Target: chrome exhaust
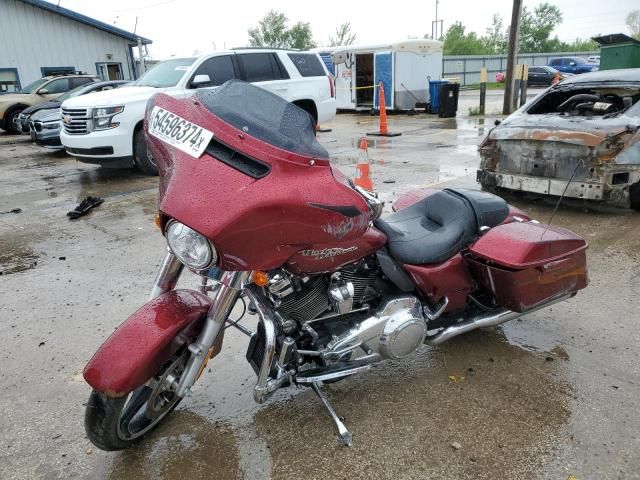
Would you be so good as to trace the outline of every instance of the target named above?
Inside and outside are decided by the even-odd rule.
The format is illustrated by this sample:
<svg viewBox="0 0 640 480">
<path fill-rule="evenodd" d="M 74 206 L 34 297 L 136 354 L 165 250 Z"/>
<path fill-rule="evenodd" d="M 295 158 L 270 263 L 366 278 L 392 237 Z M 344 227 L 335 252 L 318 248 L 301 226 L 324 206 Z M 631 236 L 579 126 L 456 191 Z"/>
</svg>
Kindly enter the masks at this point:
<svg viewBox="0 0 640 480">
<path fill-rule="evenodd" d="M 480 328 L 496 326 L 544 308 L 572 297 L 575 293 L 569 293 L 556 298 L 535 307 L 525 312 L 520 313 L 504 309 L 482 314 L 446 328 L 442 331 L 432 336 L 426 337 L 424 343 L 433 346 L 439 345 L 449 340 L 454 337 L 471 331 Z"/>
</svg>

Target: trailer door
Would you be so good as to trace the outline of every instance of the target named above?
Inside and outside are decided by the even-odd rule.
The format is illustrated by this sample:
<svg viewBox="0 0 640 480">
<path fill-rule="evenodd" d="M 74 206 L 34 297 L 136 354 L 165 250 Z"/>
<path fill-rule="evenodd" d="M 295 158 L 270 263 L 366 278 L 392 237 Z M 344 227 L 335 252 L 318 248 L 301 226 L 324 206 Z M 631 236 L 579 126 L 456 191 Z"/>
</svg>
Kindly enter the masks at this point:
<svg viewBox="0 0 640 480">
<path fill-rule="evenodd" d="M 391 51 L 383 51 L 374 53 L 374 83 L 376 86 L 374 96 L 374 108 L 379 110 L 379 101 L 378 97 L 379 87 L 378 89 L 379 82 L 382 82 L 385 96 L 385 104 L 387 108 L 391 108 L 394 104 L 393 79 L 393 60 Z"/>
</svg>

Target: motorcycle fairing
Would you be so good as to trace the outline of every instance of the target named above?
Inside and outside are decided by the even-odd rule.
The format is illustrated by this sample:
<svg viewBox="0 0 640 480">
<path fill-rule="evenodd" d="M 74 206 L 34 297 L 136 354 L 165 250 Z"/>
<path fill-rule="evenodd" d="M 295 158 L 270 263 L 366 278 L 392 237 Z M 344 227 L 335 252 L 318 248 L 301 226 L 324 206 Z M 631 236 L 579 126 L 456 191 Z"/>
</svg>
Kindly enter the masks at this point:
<svg viewBox="0 0 640 480">
<path fill-rule="evenodd" d="M 112 397 L 122 396 L 147 382 L 178 349 L 186 343 L 192 332 L 196 332 L 200 322 L 207 314 L 211 301 L 206 295 L 190 290 L 174 290 L 159 296 L 141 307 L 117 328 L 94 355 L 83 371 L 84 378 L 93 389 Z"/>
<path fill-rule="evenodd" d="M 280 267 L 291 257 L 304 249 L 333 248 L 335 244 L 355 240 L 366 233 L 371 219 L 371 213 L 365 199 L 347 184 L 342 175 L 332 171 L 327 158 L 304 155 L 273 146 L 226 122 L 204 107 L 196 97 L 186 101 L 159 94 L 151 99 L 147 108 L 152 109 L 157 105 L 216 133 L 213 140 L 242 155 L 258 160 L 269 167 L 269 173 L 259 178 L 255 178 L 223 162 L 206 152 L 199 158 L 195 158 L 166 144 L 151 135 L 147 136 L 150 152 L 157 161 L 161 176 L 159 196 L 159 209 L 163 215 L 177 219 L 210 239 L 218 252 L 220 269 L 229 270 L 268 270 Z"/>
</svg>

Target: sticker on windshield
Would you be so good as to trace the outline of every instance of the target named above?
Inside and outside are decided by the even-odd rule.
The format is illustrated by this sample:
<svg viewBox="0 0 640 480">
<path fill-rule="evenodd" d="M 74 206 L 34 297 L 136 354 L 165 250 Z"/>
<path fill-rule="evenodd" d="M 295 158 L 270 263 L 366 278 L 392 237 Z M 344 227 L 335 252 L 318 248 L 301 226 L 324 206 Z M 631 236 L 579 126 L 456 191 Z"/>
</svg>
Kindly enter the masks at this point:
<svg viewBox="0 0 640 480">
<path fill-rule="evenodd" d="M 189 66 L 176 66 L 174 69 L 174 71 L 187 71 L 189 68 Z"/>
<path fill-rule="evenodd" d="M 176 148 L 187 153 L 195 158 L 199 158 L 206 148 L 213 136 L 212 132 L 192 123 L 173 113 L 165 110 L 155 105 L 148 120 L 148 130 L 151 135 Z"/>
</svg>

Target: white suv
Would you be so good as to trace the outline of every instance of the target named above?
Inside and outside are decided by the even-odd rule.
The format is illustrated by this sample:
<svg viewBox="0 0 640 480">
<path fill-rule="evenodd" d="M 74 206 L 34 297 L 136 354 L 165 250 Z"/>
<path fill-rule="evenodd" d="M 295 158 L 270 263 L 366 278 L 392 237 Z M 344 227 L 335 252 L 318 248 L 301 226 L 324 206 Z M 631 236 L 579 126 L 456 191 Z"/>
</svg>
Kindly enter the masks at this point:
<svg viewBox="0 0 640 480">
<path fill-rule="evenodd" d="M 316 122 L 323 123 L 333 118 L 336 110 L 334 81 L 317 53 L 271 49 L 241 49 L 216 53 L 195 58 L 175 58 L 157 64 L 142 76 L 131 86 L 109 91 L 90 94 L 66 100 L 62 105 L 63 130 L 61 134 L 61 140 L 68 153 L 87 163 L 97 163 L 107 167 L 121 168 L 136 167 L 147 174 L 157 174 L 156 166 L 148 155 L 143 130 L 143 122 L 147 101 L 155 94 L 160 92 L 179 98 L 190 96 L 199 88 L 215 88 L 230 79 L 240 79 L 251 82 L 280 96 L 306 110 Z"/>
</svg>

